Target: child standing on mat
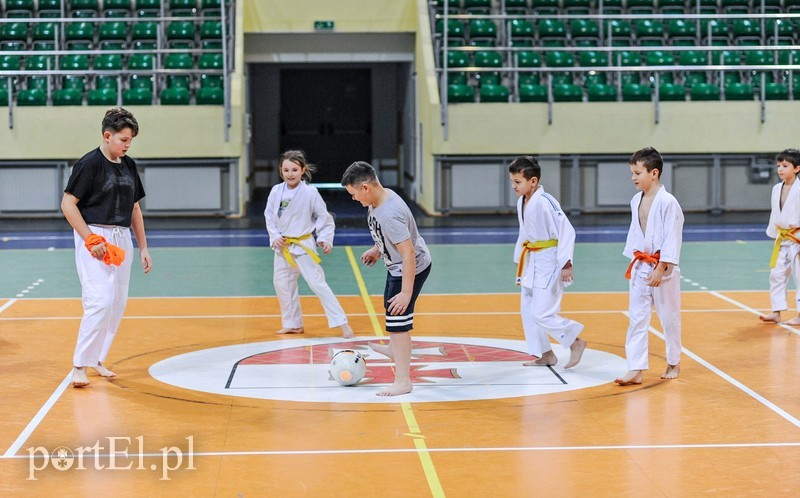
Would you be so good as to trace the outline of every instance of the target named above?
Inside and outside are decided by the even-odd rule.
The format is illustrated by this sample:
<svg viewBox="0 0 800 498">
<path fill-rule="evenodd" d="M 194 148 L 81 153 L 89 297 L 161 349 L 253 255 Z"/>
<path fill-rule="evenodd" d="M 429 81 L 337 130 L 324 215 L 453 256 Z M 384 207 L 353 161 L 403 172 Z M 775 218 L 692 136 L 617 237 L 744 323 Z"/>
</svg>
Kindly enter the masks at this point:
<svg viewBox="0 0 800 498">
<path fill-rule="evenodd" d="M 271 188 L 264 214 L 271 245 L 275 252 L 273 282 L 281 309 L 282 327 L 276 334 L 303 334 L 304 330 L 297 278 L 302 275 L 308 285 L 321 301 L 330 328 L 340 327 L 344 338 L 352 338 L 354 334 L 343 309 L 327 283 L 316 249 L 318 245 L 324 254 L 329 254 L 332 250 L 335 228 L 334 222 L 321 196 L 316 188 L 306 183 L 315 168 L 309 164 L 301 151 L 291 150 L 283 153 L 280 159 L 280 175 L 284 181 Z"/>
<path fill-rule="evenodd" d="M 530 156 L 522 156 L 514 160 L 509 167 L 512 188 L 519 197 L 517 208 L 520 228 L 514 254 L 514 261 L 517 265 L 517 285 L 521 285 L 521 315 L 528 353 L 538 359 L 523 363 L 524 366 L 552 366 L 558 362 L 548 338 L 548 333 L 564 347 L 570 349 L 570 357 L 564 368 L 571 368 L 578 364 L 586 347 L 586 342 L 577 337 L 583 329 L 582 324 L 559 315 L 564 288 L 573 281 L 573 267 L 572 263 L 575 240 L 575 231 L 555 198 L 545 192 L 540 182 L 542 170 L 536 159 Z"/>
<path fill-rule="evenodd" d="M 800 262 L 797 255 L 800 251 L 800 203 L 800 185 L 797 180 L 797 176 L 800 171 L 800 151 L 796 149 L 787 149 L 778 154 L 776 159 L 778 176 L 782 180 L 773 187 L 771 198 L 771 213 L 766 231 L 767 235 L 775 240 L 770 265 L 770 297 L 772 313 L 760 316 L 761 321 L 779 323 L 781 319 L 781 311 L 788 310 L 787 297 L 787 290 L 790 273 L 793 277 L 797 296 L 796 305 L 799 315 L 785 323 L 792 325 L 800 325 Z"/>
<path fill-rule="evenodd" d="M 620 386 L 641 384 L 643 380 L 643 371 L 648 369 L 648 342 L 651 317 L 653 305 L 661 322 L 666 344 L 667 367 L 662 379 L 677 378 L 680 372 L 681 338 L 680 294 L 680 271 L 679 264 L 684 216 L 677 200 L 660 182 L 663 166 L 663 158 L 654 148 L 644 148 L 634 153 L 629 160 L 633 184 L 642 192 L 634 195 L 631 202 L 632 219 L 623 254 L 631 260 L 626 276 L 629 280 L 629 326 L 627 331 L 625 348 L 629 371 L 622 377 L 615 380 Z"/>
<path fill-rule="evenodd" d="M 102 123 L 102 144 L 84 156 L 74 166 L 60 206 L 74 232 L 77 270 L 82 289 L 83 314 L 73 359 L 72 385 L 77 388 L 89 385 L 86 368 L 91 367 L 104 377 L 113 377 L 117 375 L 103 365 L 118 329 L 127 303 L 131 266 L 134 255 L 130 232 L 132 228 L 138 244 L 141 263 L 145 274 L 151 270 L 151 259 L 148 251 L 143 218 L 139 203 L 145 194 L 134 160 L 126 155 L 139 130 L 138 123 L 131 113 L 121 108 L 107 110 Z"/>
<path fill-rule="evenodd" d="M 419 234 L 413 215 L 404 201 L 393 191 L 382 186 L 373 167 L 366 162 L 355 162 L 346 169 L 341 182 L 353 199 L 368 207 L 368 225 L 375 245 L 361 255 L 361 261 L 369 266 L 374 265 L 379 258 L 383 259 L 388 271 L 384 294 L 384 304 L 386 312 L 386 329 L 390 337 L 390 345 L 369 344 L 373 350 L 395 360 L 395 381 L 389 388 L 376 394 L 380 396 L 391 396 L 409 393 L 413 388 L 410 377 L 410 363 L 412 347 L 410 332 L 413 327 L 415 302 L 430 272 L 431 264 L 431 255 L 423 239 Z"/>
</svg>

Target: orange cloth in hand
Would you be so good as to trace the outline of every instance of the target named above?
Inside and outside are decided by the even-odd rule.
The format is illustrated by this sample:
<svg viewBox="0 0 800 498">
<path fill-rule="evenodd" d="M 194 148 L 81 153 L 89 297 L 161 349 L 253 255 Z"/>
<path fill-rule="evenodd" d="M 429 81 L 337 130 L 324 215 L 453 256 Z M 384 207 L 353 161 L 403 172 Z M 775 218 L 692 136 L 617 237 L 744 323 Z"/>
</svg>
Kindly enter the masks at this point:
<svg viewBox="0 0 800 498">
<path fill-rule="evenodd" d="M 654 264 L 658 264 L 660 259 L 660 252 L 657 252 L 654 254 L 645 253 L 640 251 L 634 251 L 634 258 L 631 262 L 625 275 L 625 279 L 630 279 L 631 275 L 632 269 L 636 261 L 643 261 L 647 263 Z"/>
<path fill-rule="evenodd" d="M 103 260 L 106 265 L 112 265 L 120 266 L 125 258 L 125 250 L 119 247 L 108 243 L 104 237 L 96 234 L 91 234 L 85 238 L 85 247 L 91 252 L 93 247 L 99 244 L 105 244 L 106 248 L 106 253 Z"/>
</svg>

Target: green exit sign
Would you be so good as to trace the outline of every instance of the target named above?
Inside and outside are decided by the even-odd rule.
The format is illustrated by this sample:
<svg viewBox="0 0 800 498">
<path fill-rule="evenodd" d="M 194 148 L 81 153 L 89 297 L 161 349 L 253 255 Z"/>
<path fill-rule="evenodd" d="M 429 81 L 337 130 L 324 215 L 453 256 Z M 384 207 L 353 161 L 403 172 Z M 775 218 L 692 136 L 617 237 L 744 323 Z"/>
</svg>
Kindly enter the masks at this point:
<svg viewBox="0 0 800 498">
<path fill-rule="evenodd" d="M 333 30 L 335 25 L 334 21 L 330 20 L 316 20 L 318 21 L 314 21 L 314 30 Z"/>
</svg>

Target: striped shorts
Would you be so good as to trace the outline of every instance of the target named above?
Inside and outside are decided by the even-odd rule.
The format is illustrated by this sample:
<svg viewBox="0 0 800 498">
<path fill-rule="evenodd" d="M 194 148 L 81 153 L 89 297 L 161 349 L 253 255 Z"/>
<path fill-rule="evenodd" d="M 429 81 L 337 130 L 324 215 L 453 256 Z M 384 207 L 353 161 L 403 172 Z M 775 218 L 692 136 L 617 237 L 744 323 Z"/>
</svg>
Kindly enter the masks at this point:
<svg viewBox="0 0 800 498">
<path fill-rule="evenodd" d="M 402 290 L 402 277 L 388 274 L 387 277 L 384 294 L 384 306 L 386 310 L 386 328 L 387 332 L 407 332 L 413 329 L 413 323 L 415 303 L 420 293 L 422 287 L 430 272 L 431 264 L 426 269 L 416 275 L 411 299 L 407 308 L 403 314 L 399 315 L 390 315 L 388 312 L 389 305 L 388 300 Z"/>
</svg>

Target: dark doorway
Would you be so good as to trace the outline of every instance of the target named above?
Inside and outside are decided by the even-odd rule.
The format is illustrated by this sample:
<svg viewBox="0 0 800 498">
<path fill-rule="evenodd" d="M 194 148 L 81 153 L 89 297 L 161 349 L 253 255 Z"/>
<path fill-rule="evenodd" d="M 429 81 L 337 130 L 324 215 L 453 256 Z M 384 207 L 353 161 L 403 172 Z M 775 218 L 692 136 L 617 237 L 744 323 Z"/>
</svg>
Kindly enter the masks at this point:
<svg viewBox="0 0 800 498">
<path fill-rule="evenodd" d="M 371 73 L 369 69 L 282 69 L 280 75 L 280 150 L 299 149 L 304 151 L 309 161 L 319 167 L 313 178 L 314 183 L 330 182 L 339 183 L 345 169 L 354 161 L 361 160 L 369 162 L 372 157 L 371 130 Z"/>
</svg>

